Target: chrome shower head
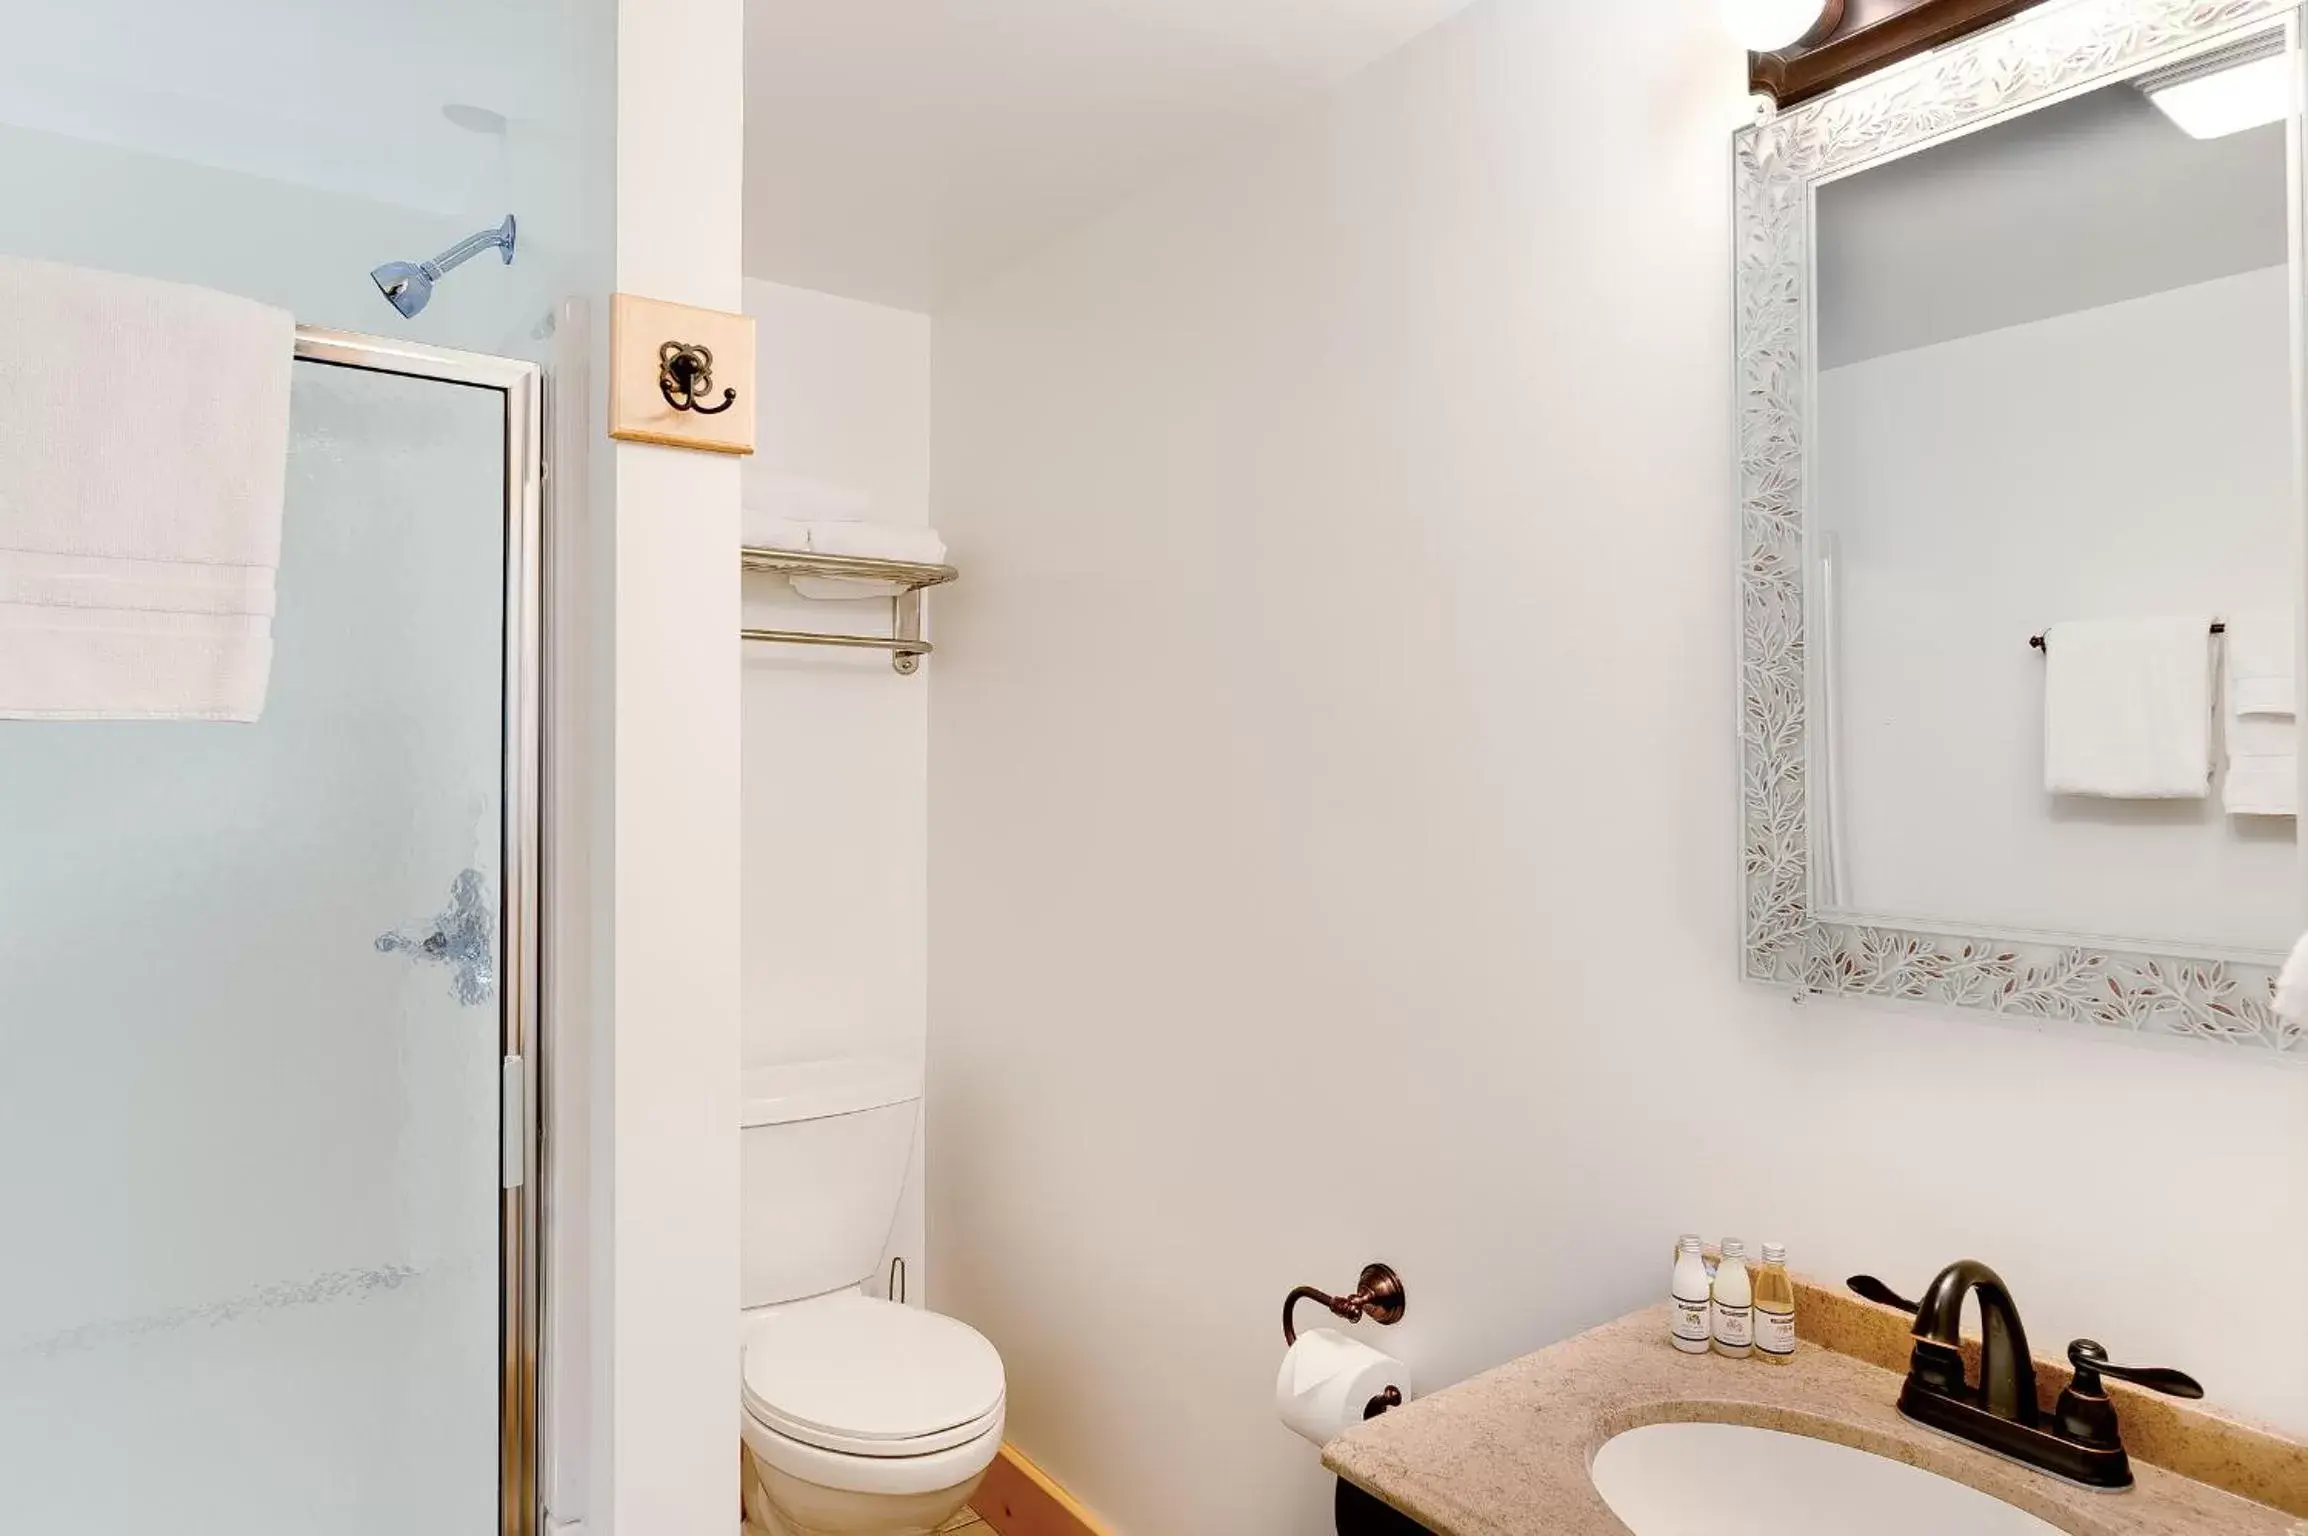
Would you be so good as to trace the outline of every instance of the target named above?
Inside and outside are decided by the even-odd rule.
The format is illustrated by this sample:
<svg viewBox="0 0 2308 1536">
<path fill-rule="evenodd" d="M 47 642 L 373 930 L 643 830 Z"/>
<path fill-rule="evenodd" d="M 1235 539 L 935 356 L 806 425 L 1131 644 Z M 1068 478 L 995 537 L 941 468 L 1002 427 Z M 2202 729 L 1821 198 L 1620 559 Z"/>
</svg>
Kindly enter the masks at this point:
<svg viewBox="0 0 2308 1536">
<path fill-rule="evenodd" d="M 405 262 L 389 262 L 374 269 L 371 275 L 383 296 L 405 317 L 413 317 L 423 310 L 430 298 L 433 281 L 421 265 Z"/>
<path fill-rule="evenodd" d="M 476 232 L 428 261 L 413 263 L 401 261 L 388 262 L 373 269 L 370 275 L 384 298 L 404 317 L 416 317 L 429 303 L 436 280 L 484 249 L 500 249 L 502 264 L 510 265 L 515 257 L 516 219 L 509 213 L 498 228 Z"/>
</svg>

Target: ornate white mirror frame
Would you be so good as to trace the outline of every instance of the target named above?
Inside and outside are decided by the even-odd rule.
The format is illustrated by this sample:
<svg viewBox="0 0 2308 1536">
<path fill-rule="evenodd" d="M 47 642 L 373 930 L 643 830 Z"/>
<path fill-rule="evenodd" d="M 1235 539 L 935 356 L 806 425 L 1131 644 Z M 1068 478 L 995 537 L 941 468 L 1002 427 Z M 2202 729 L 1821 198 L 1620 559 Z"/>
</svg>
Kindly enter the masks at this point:
<svg viewBox="0 0 2308 1536">
<path fill-rule="evenodd" d="M 2295 14 L 2302 0 L 2052 0 L 2013 19 L 1739 131 L 1735 143 L 1744 921 L 1742 964 L 1747 979 L 1818 994 L 1888 998 L 2308 1057 L 2299 1030 L 2273 1015 L 2271 966 L 2204 952 L 2108 949 L 2057 938 L 1963 934 L 1820 918 L 1813 912 L 1808 765 L 1814 751 L 1806 711 L 1806 444 L 1810 429 L 1814 190 L 1824 181 L 2136 73 L 2151 61 Z M 2296 117 L 2292 164 L 2302 163 Z"/>
</svg>

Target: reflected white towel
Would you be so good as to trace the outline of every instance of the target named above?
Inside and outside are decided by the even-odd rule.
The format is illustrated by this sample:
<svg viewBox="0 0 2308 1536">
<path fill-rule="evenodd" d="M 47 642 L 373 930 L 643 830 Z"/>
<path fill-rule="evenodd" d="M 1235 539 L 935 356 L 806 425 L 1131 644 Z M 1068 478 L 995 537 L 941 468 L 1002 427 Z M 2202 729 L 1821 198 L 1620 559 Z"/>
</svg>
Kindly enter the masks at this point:
<svg viewBox="0 0 2308 1536">
<path fill-rule="evenodd" d="M 2265 715 L 2239 716 L 2231 709 L 2223 717 L 2226 763 L 2222 786 L 2222 806 L 2228 815 L 2295 816 L 2298 811 L 2297 721 Z"/>
<path fill-rule="evenodd" d="M 2204 798 L 2210 778 L 2212 693 L 2209 614 L 2155 619 L 2069 622 L 2053 626 L 2045 636 L 2045 784 L 2049 793 L 2117 798 Z"/>
<path fill-rule="evenodd" d="M 0 257 L 0 718 L 257 720 L 267 688 L 284 495 L 294 324 L 287 312 L 202 288 Z"/>
<path fill-rule="evenodd" d="M 2263 610 L 2230 616 L 2223 643 L 2225 681 L 2222 719 L 2226 766 L 2222 787 L 2223 808 L 2230 815 L 2295 816 L 2298 810 L 2297 705 L 2294 671 L 2294 615 L 2288 610 Z"/>
<path fill-rule="evenodd" d="M 2304 934 L 2296 943 L 2279 972 L 2272 1001 L 2273 1011 L 2280 1017 L 2296 1025 L 2308 1024 L 2308 934 Z"/>
<path fill-rule="evenodd" d="M 2227 708 L 2231 715 L 2296 717 L 2298 709 L 2295 675 L 2295 619 L 2291 610 L 2263 610 L 2232 615 L 2227 621 L 2224 642 Z"/>
</svg>

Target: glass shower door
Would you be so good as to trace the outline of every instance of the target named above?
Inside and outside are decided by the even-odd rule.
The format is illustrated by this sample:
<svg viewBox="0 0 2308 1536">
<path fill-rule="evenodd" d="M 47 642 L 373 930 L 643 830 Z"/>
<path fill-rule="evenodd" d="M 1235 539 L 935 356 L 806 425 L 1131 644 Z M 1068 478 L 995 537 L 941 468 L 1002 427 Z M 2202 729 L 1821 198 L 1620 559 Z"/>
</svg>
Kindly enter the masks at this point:
<svg viewBox="0 0 2308 1536">
<path fill-rule="evenodd" d="M 19 1536 L 480 1536 L 500 1528 L 506 1339 L 525 1324 L 505 1255 L 519 1241 L 502 1175 L 504 1061 L 528 995 L 525 962 L 507 947 L 508 818 L 525 816 L 521 711 L 507 708 L 525 653 L 506 578 L 531 556 L 509 416 L 531 399 L 521 390 L 306 360 L 296 364 L 288 497 L 270 697 L 261 724 L 0 724 L 0 1530 Z"/>
</svg>

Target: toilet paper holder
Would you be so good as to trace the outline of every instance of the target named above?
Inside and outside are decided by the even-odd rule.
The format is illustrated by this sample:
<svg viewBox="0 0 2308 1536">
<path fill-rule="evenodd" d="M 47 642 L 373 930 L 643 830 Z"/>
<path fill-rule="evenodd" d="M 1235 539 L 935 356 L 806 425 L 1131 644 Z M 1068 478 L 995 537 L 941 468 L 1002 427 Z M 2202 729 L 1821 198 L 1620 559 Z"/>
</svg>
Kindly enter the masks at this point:
<svg viewBox="0 0 2308 1536">
<path fill-rule="evenodd" d="M 1297 1338 L 1293 1315 L 1299 1301 L 1314 1301 L 1347 1323 L 1367 1319 L 1388 1327 L 1402 1320 L 1406 1306 L 1403 1282 L 1394 1270 L 1384 1263 L 1371 1263 L 1361 1271 L 1356 1291 L 1338 1298 L 1311 1286 L 1298 1286 L 1287 1295 L 1282 1311 L 1282 1326 L 1286 1345 L 1295 1345 Z"/>
</svg>

